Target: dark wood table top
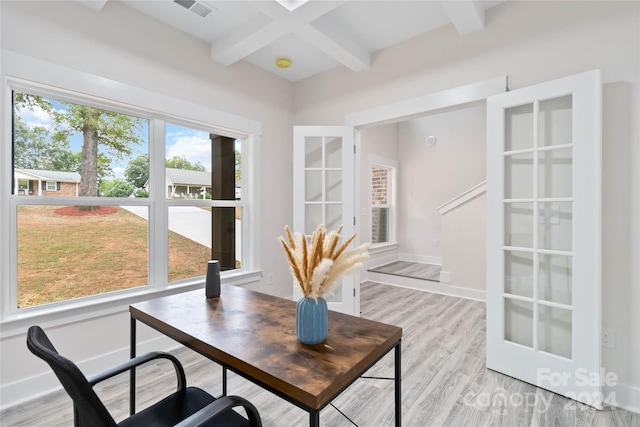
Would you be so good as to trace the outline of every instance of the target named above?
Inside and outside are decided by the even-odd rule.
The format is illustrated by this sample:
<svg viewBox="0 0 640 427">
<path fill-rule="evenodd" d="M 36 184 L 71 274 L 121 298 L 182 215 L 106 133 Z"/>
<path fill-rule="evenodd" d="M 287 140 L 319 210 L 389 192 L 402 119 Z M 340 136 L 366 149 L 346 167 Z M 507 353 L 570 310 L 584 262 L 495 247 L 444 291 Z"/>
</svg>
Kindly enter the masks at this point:
<svg viewBox="0 0 640 427">
<path fill-rule="evenodd" d="M 296 337 L 295 327 L 296 305 L 293 301 L 229 285 L 222 286 L 221 297 L 206 299 L 203 289 L 155 299 L 131 305 L 130 312 L 133 317 L 198 352 L 270 387 L 275 391 L 313 409 L 321 409 L 342 390 L 362 374 L 401 340 L 402 328 L 332 311 L 329 311 L 329 330 L 327 339 L 324 343 L 312 346 L 301 344 Z"/>
</svg>

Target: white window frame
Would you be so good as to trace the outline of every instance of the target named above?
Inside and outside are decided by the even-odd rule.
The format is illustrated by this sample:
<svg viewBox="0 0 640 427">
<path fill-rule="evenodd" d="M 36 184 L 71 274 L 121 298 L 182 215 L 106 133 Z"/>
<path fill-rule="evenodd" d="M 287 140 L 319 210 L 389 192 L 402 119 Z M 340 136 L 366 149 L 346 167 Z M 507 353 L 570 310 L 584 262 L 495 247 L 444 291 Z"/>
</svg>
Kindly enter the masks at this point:
<svg viewBox="0 0 640 427">
<path fill-rule="evenodd" d="M 46 181 L 45 190 L 48 191 L 57 191 L 57 181 L 52 181 L 48 180 Z M 50 185 L 52 185 L 52 188 L 50 188 Z"/>
<path fill-rule="evenodd" d="M 390 245 L 397 245 L 397 189 L 398 163 L 396 160 L 374 155 L 369 155 L 368 164 L 368 181 L 367 185 L 368 191 L 368 196 L 369 212 L 371 220 L 369 224 L 369 240 L 372 241 L 372 227 L 373 215 L 372 217 L 373 208 L 385 207 L 389 207 L 389 220 L 388 241 L 374 244 L 372 244 L 372 248 L 378 248 Z M 372 200 L 373 196 L 372 191 L 372 169 L 375 167 L 389 170 L 387 187 L 388 195 L 388 203 L 385 205 L 373 205 Z"/>
<path fill-rule="evenodd" d="M 158 294 L 172 294 L 203 287 L 204 275 L 167 284 L 167 230 L 166 223 L 168 207 L 172 202 L 165 197 L 164 180 L 165 147 L 164 142 L 164 123 L 168 121 L 204 129 L 220 135 L 243 139 L 242 170 L 243 228 L 242 232 L 243 268 L 224 272 L 221 276 L 223 283 L 242 284 L 259 281 L 261 273 L 259 252 L 260 242 L 258 223 L 259 213 L 259 153 L 262 124 L 255 121 L 187 101 L 22 55 L 2 49 L 0 53 L 3 59 L 0 81 L 1 122 L 0 199 L 10 201 L 0 206 L 0 328 L 3 337 L 23 333 L 25 328 L 35 322 L 51 326 L 127 311 L 130 303 Z M 161 170 L 163 179 L 154 179 L 156 187 L 149 198 L 84 198 L 69 197 L 67 202 L 77 205 L 94 205 L 98 200 L 101 205 L 129 205 L 148 206 L 150 210 L 149 231 L 149 282 L 147 286 L 21 309 L 16 309 L 17 293 L 17 254 L 16 205 L 21 204 L 46 204 L 46 199 L 41 197 L 24 198 L 12 194 L 12 108 L 12 90 L 25 92 L 137 116 L 154 119 L 150 129 L 150 175 L 158 177 Z M 64 203 L 66 198 L 55 198 L 55 203 Z"/>
</svg>

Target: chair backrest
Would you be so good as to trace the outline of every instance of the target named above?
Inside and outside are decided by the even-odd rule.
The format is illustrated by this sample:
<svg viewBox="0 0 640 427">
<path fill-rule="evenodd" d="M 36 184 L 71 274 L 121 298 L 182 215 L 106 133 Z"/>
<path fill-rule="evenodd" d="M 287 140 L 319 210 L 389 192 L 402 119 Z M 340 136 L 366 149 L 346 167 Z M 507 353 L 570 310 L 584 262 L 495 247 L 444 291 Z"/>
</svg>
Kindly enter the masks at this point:
<svg viewBox="0 0 640 427">
<path fill-rule="evenodd" d="M 48 363 L 75 404 L 76 426 L 115 427 L 116 423 L 89 383 L 84 375 L 72 361 L 60 355 L 52 344 L 43 330 L 38 326 L 33 326 L 28 329 L 27 340 L 27 346 L 31 352 Z"/>
</svg>

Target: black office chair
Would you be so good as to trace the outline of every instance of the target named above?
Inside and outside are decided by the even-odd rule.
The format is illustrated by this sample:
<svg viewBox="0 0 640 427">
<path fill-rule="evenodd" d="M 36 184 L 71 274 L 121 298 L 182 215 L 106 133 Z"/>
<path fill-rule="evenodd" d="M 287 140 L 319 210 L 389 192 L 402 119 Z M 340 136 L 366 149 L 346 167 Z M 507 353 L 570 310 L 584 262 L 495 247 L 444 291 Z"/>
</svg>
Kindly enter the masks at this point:
<svg viewBox="0 0 640 427">
<path fill-rule="evenodd" d="M 237 396 L 225 396 L 217 399 L 199 388 L 186 386 L 186 379 L 183 367 L 177 358 L 167 353 L 155 352 L 137 357 L 109 370 L 87 379 L 73 362 L 58 353 L 40 326 L 33 326 L 28 329 L 27 344 L 30 351 L 48 363 L 73 401 L 74 405 L 75 426 L 94 426 L 98 427 L 131 426 L 157 427 L 164 426 L 237 426 L 260 427 L 262 424 L 257 408 L 245 399 Z M 137 366 L 156 359 L 166 359 L 172 362 L 176 371 L 178 382 L 177 391 L 149 407 L 117 424 L 93 389 L 94 384 L 128 371 Z M 243 407 L 247 414 L 248 420 L 231 408 Z"/>
</svg>

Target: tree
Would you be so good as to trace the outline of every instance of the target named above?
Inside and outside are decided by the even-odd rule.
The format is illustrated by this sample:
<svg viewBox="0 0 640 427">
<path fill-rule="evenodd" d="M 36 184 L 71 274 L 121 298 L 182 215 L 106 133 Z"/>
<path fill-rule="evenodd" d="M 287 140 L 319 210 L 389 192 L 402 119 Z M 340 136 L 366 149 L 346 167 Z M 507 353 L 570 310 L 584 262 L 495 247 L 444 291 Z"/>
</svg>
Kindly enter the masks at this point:
<svg viewBox="0 0 640 427">
<path fill-rule="evenodd" d="M 103 180 L 100 182 L 99 189 L 103 196 L 108 197 L 129 197 L 135 190 L 134 186 L 129 182 L 118 178 L 110 180 Z"/>
<path fill-rule="evenodd" d="M 194 164 L 185 158 L 176 156 L 166 160 L 165 165 L 167 168 L 182 169 L 187 170 L 202 171 L 206 171 L 206 169 L 199 161 Z"/>
<path fill-rule="evenodd" d="M 43 126 L 36 126 L 29 128 L 16 114 L 14 124 L 14 165 L 20 168 L 46 170 L 69 171 L 77 171 L 79 164 L 78 158 L 72 151 L 69 143 L 66 138 L 61 138 L 57 132 L 51 135 L 51 131 Z"/>
<path fill-rule="evenodd" d="M 236 186 L 241 180 L 241 161 L 242 161 L 241 157 L 241 153 L 238 151 L 236 151 L 235 156 L 235 174 Z"/>
<path fill-rule="evenodd" d="M 98 150 L 100 144 L 105 147 L 111 156 L 121 159 L 131 154 L 133 145 L 138 145 L 144 142 L 139 134 L 143 121 L 142 119 L 114 112 L 97 109 L 77 104 L 54 101 L 37 96 L 16 92 L 14 96 L 16 110 L 40 108 L 53 117 L 56 123 L 56 129 L 47 143 L 49 148 L 56 155 L 47 157 L 50 170 L 63 170 L 80 172 L 81 177 L 79 196 L 94 197 L 98 195 L 98 184 L 100 180 L 113 175 L 110 165 L 111 161 L 109 157 Z M 81 153 L 72 153 L 68 139 L 73 133 L 80 133 L 84 138 Z M 28 153 L 29 146 L 18 140 L 15 146 L 21 157 Z M 23 134 L 35 143 L 43 142 L 34 135 Z M 54 102 L 62 108 L 54 109 Z M 15 126 L 19 129 L 19 119 Z"/>
<path fill-rule="evenodd" d="M 149 178 L 149 157 L 147 154 L 143 154 L 130 161 L 127 166 L 124 173 L 126 180 L 139 189 L 143 188 Z M 169 168 L 200 171 L 206 171 L 206 169 L 200 162 L 192 163 L 188 159 L 181 157 L 175 156 L 165 161 L 165 166 Z M 148 197 L 148 192 L 136 192 L 136 197 Z"/>
<path fill-rule="evenodd" d="M 134 185 L 137 189 L 143 188 L 149 178 L 149 157 L 147 154 L 143 154 L 130 161 L 127 166 L 125 170 L 124 175 L 127 181 Z"/>
<path fill-rule="evenodd" d="M 138 145 L 143 142 L 139 133 L 142 123 L 142 119 L 114 112 L 97 109 L 77 104 L 66 103 L 67 112 L 55 112 L 56 122 L 64 128 L 66 133 L 79 132 L 83 135 L 83 141 L 80 168 L 81 181 L 79 191 L 80 196 L 96 197 L 98 190 L 98 172 L 99 166 L 98 149 L 99 145 L 104 145 L 113 157 L 122 158 L 126 155 L 130 155 L 132 151 L 132 145 Z"/>
<path fill-rule="evenodd" d="M 15 123 L 14 132 L 14 164 L 16 167 L 30 169 L 46 169 L 45 165 L 48 161 L 46 154 L 48 130 L 40 125 L 32 128 L 28 128 L 25 123 L 18 119 Z"/>
</svg>

